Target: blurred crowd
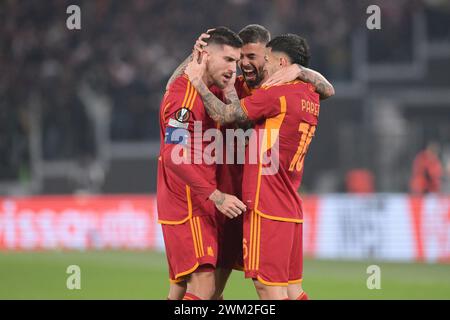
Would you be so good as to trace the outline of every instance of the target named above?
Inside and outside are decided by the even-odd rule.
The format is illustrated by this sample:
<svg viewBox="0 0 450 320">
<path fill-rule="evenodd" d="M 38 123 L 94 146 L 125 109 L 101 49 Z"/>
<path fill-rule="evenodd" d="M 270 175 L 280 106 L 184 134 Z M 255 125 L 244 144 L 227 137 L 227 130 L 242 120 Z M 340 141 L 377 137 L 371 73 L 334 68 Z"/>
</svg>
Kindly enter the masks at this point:
<svg viewBox="0 0 450 320">
<path fill-rule="evenodd" d="M 75 159 L 95 156 L 95 113 L 90 110 L 93 98 L 105 100 L 110 120 L 109 135 L 113 141 L 138 141 L 159 139 L 157 112 L 165 83 L 176 66 L 188 55 L 197 36 L 211 26 L 225 25 L 237 31 L 249 23 L 259 23 L 268 27 L 274 35 L 286 32 L 294 32 L 305 36 L 310 43 L 313 55 L 312 65 L 333 80 L 348 80 L 352 77 L 350 48 L 352 32 L 365 25 L 365 9 L 371 1 L 325 0 L 321 1 L 309 0 L 298 1 L 292 0 L 229 0 L 219 1 L 197 0 L 128 0 L 65 1 L 61 0 L 29 1 L 2 0 L 0 4 L 0 127 L 0 179 L 8 179 L 20 176 L 29 163 L 30 135 L 34 133 L 41 134 L 37 141 L 42 146 L 42 154 L 45 159 Z M 408 33 L 409 23 L 403 23 L 408 12 L 422 5 L 422 1 L 400 0 L 396 1 L 381 1 L 386 7 L 386 21 L 394 38 Z M 81 30 L 68 30 L 66 26 L 66 7 L 77 3 L 81 8 Z M 374 60 L 394 54 L 402 55 L 402 44 L 398 42 L 399 54 L 392 50 L 392 39 L 379 39 L 378 46 L 375 38 Z M 441 1 L 432 1 L 433 6 Z M 91 93 L 87 99 L 85 92 Z"/>
</svg>

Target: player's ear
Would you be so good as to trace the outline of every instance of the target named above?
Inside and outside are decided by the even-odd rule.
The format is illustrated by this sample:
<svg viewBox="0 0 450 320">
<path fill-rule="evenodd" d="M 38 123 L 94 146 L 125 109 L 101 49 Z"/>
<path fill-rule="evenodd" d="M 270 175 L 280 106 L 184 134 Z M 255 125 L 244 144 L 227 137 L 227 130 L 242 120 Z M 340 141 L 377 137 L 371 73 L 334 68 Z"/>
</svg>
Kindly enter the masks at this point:
<svg viewBox="0 0 450 320">
<path fill-rule="evenodd" d="M 282 67 L 286 67 L 288 64 L 288 60 L 284 57 L 280 57 L 280 66 Z"/>
</svg>

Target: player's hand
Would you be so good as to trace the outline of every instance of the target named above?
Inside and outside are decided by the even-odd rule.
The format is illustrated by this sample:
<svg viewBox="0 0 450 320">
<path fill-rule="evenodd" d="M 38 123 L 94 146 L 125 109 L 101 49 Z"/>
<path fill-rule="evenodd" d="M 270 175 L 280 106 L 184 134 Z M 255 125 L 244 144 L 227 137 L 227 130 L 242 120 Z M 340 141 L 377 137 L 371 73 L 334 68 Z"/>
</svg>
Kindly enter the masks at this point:
<svg viewBox="0 0 450 320">
<path fill-rule="evenodd" d="M 205 52 L 205 51 L 201 53 L 197 51 L 196 50 L 193 54 L 193 59 L 189 62 L 187 66 L 186 65 L 185 73 L 189 78 L 189 79 L 195 86 L 195 82 L 200 81 L 201 81 L 203 76 L 206 69 L 206 65 L 208 58 L 207 52 Z"/>
<path fill-rule="evenodd" d="M 214 202 L 217 209 L 226 216 L 231 219 L 237 217 L 241 214 L 247 210 L 245 204 L 236 197 L 232 195 L 220 192 L 219 190 L 215 190 L 210 196 L 210 199 Z"/>
<path fill-rule="evenodd" d="M 213 27 L 213 29 L 209 29 L 205 32 L 207 33 L 202 33 L 196 41 L 195 45 L 194 46 L 193 53 L 196 51 L 201 52 L 199 53 L 203 52 L 204 47 L 208 44 L 204 41 L 210 37 L 210 36 L 209 32 L 215 30 Z"/>
<path fill-rule="evenodd" d="M 266 80 L 263 84 L 265 86 L 271 86 L 278 85 L 295 80 L 299 75 L 301 71 L 298 65 L 296 64 L 291 64 L 293 65 L 288 66 L 277 71 Z"/>
<path fill-rule="evenodd" d="M 235 90 L 235 84 L 236 76 L 236 72 L 234 72 L 232 76 L 232 77 L 227 85 L 223 90 L 224 95 L 225 95 L 226 97 L 229 92 L 234 92 Z"/>
</svg>

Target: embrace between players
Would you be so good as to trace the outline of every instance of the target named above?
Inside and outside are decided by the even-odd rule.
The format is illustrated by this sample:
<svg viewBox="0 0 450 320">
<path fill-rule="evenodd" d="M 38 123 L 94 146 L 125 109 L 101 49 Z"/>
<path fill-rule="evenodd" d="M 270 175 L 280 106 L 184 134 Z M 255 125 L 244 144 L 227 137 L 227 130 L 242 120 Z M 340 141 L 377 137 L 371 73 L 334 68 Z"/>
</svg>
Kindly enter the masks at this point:
<svg viewBox="0 0 450 320">
<path fill-rule="evenodd" d="M 158 167 L 157 202 L 159 223 L 161 223 L 169 269 L 170 283 L 168 298 L 173 300 L 220 299 L 232 269 L 243 270 L 246 278 L 251 278 L 260 299 L 281 299 L 304 300 L 308 298 L 302 288 L 302 202 L 297 192 L 301 183 L 304 159 L 318 122 L 320 100 L 334 95 L 334 88 L 323 76 L 307 67 L 310 55 L 306 40 L 294 34 L 281 35 L 271 40 L 269 31 L 260 25 L 248 25 L 237 34 L 225 27 L 215 28 L 200 36 L 190 57 L 183 62 L 170 79 L 160 109 L 161 146 Z M 203 156 L 208 146 L 195 131 L 194 123 L 201 123 L 201 134 L 210 129 L 217 129 L 224 133 L 226 129 L 252 128 L 250 142 L 256 143 L 257 157 L 254 163 L 250 161 L 249 146 L 242 143 L 234 149 L 245 148 L 245 163 L 222 163 L 178 161 Z M 276 171 L 265 175 L 268 157 L 277 162 Z M 225 140 L 222 152 L 227 153 L 234 142 Z M 236 77 L 237 63 L 243 75 Z"/>
</svg>

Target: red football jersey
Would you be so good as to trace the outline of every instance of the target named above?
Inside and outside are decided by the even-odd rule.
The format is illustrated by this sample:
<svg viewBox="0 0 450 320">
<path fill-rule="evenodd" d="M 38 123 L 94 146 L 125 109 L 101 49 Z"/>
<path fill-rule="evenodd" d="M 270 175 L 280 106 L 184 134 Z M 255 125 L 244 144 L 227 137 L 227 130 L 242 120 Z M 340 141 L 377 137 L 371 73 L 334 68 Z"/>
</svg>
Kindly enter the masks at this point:
<svg viewBox="0 0 450 320">
<path fill-rule="evenodd" d="M 247 206 L 266 218 L 283 221 L 302 222 L 301 200 L 298 193 L 303 173 L 305 156 L 316 129 L 320 109 L 319 96 L 312 85 L 297 80 L 289 83 L 255 90 L 252 95 L 241 100 L 241 104 L 249 119 L 255 122 L 255 129 L 246 153 L 246 162 L 244 166 L 243 183 L 243 199 Z M 251 143 L 255 140 L 259 143 Z M 253 158 L 253 164 L 249 163 Z"/>
<path fill-rule="evenodd" d="M 236 77 L 235 84 L 235 88 L 239 98 L 241 99 L 246 97 L 252 94 L 252 91 L 254 91 L 254 89 L 249 88 L 242 74 L 241 76 Z"/>
<path fill-rule="evenodd" d="M 238 152 L 245 152 L 245 145 L 238 145 L 239 142 L 236 138 L 235 141 L 228 141 L 226 137 L 226 130 L 229 129 L 234 130 L 238 128 L 235 124 L 229 124 L 220 128 L 224 137 L 223 160 L 223 164 L 217 164 L 217 184 L 219 190 L 236 196 L 241 199 L 242 178 L 243 164 L 239 164 L 237 157 Z M 242 75 L 237 77 L 234 85 L 239 98 L 241 99 L 250 95 L 252 91 L 247 85 Z M 229 154 L 234 154 L 234 158 L 232 163 L 226 163 L 227 155 Z"/>
<path fill-rule="evenodd" d="M 216 188 L 216 163 L 207 164 L 203 156 L 203 152 L 210 141 L 203 141 L 199 144 L 200 134 L 211 128 L 216 128 L 216 124 L 207 114 L 201 98 L 186 76 L 182 75 L 173 82 L 163 98 L 160 108 L 160 132 L 161 140 L 158 167 L 157 202 L 159 222 L 164 224 L 179 224 L 184 222 L 192 216 L 213 215 L 215 211 L 213 202 L 207 199 Z M 198 126 L 201 122 L 201 131 L 194 132 L 194 120 Z M 213 89 L 214 93 L 222 100 L 221 92 Z"/>
</svg>

